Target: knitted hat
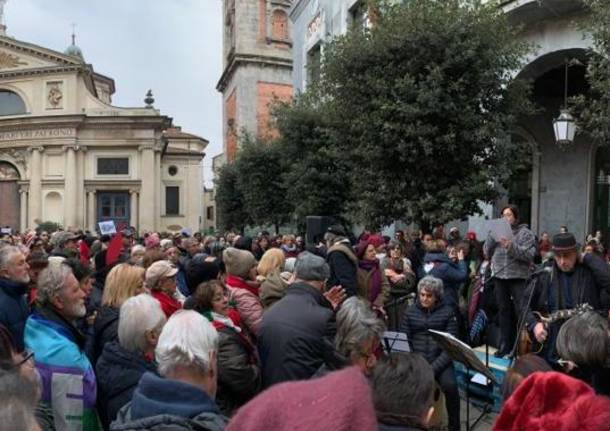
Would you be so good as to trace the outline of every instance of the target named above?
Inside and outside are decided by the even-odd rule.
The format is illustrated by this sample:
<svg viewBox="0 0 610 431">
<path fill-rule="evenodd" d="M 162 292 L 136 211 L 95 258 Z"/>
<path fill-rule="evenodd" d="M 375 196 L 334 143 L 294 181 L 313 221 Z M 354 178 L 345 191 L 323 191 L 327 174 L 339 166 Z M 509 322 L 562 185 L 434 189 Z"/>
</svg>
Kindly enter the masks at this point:
<svg viewBox="0 0 610 431">
<path fill-rule="evenodd" d="M 377 431 L 377 422 L 369 386 L 361 372 L 355 367 L 349 367 L 317 379 L 279 384 L 266 391 L 241 408 L 227 426 L 226 431 L 264 431 L 268 430 L 281 431 L 307 431 L 320 430 L 345 431 Z"/>
<path fill-rule="evenodd" d="M 597 396 L 591 387 L 581 381 L 557 372 L 536 372 L 523 381 L 512 395 L 505 403 L 493 427 L 493 431 L 516 431 L 520 430 L 535 431 L 554 431 L 558 430 L 567 431 L 610 431 L 610 399 L 605 397 Z"/>
<path fill-rule="evenodd" d="M 51 237 L 51 242 L 54 246 L 59 248 L 63 248 L 67 242 L 71 241 L 75 241 L 79 237 L 72 232 L 66 231 L 58 231 Z"/>
<path fill-rule="evenodd" d="M 554 251 L 564 251 L 575 250 L 577 247 L 576 240 L 573 234 L 569 233 L 560 233 L 553 236 L 552 242 L 552 246 Z"/>
<path fill-rule="evenodd" d="M 225 265 L 227 274 L 243 278 L 247 278 L 248 274 L 252 267 L 257 264 L 255 257 L 250 251 L 242 250 L 232 247 L 223 250 L 223 261 Z"/>
</svg>

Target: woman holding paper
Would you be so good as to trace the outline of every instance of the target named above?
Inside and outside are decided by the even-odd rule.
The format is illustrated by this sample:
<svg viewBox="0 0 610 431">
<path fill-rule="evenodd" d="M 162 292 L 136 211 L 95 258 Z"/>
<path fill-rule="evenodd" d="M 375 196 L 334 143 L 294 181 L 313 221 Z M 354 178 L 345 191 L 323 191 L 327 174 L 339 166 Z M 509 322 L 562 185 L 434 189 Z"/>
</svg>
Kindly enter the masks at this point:
<svg viewBox="0 0 610 431">
<path fill-rule="evenodd" d="M 528 229 L 527 225 L 519 223 L 519 211 L 515 205 L 507 205 L 501 212 L 503 218 L 510 227 L 511 231 L 507 234 L 499 237 L 496 230 L 490 232 L 484 244 L 484 253 L 487 259 L 491 259 L 491 266 L 494 285 L 495 296 L 498 309 L 498 317 L 501 335 L 500 347 L 494 356 L 501 357 L 510 353 L 516 336 L 516 325 L 522 309 L 523 294 L 526 280 L 529 276 L 531 266 L 536 254 L 536 240 L 534 234 Z"/>
<path fill-rule="evenodd" d="M 412 351 L 421 354 L 429 362 L 433 369 L 435 378 L 445 395 L 449 422 L 449 431 L 460 431 L 460 401 L 453 363 L 448 354 L 441 349 L 428 330 L 434 330 L 448 333 L 457 338 L 458 327 L 457 320 L 454 312 L 454 308 L 444 303 L 443 296 L 443 280 L 432 276 L 426 276 L 419 281 L 417 288 L 417 301 L 407 309 L 404 315 L 400 330 L 407 334 L 408 341 Z"/>
</svg>

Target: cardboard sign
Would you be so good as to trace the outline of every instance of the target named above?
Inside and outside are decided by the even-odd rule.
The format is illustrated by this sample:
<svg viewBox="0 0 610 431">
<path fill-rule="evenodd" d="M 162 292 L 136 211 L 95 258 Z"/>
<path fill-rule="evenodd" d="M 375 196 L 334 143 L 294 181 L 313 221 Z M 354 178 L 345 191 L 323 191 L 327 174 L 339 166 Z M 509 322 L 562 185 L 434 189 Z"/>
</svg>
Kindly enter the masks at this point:
<svg viewBox="0 0 610 431">
<path fill-rule="evenodd" d="M 114 234 L 117 232 L 116 227 L 114 221 L 110 220 L 109 221 L 105 221 L 101 222 L 98 223 L 99 228 L 102 235 L 109 235 Z"/>
<path fill-rule="evenodd" d="M 1 234 L 6 234 L 11 235 L 12 233 L 12 228 L 1 228 L 0 231 Z"/>
</svg>

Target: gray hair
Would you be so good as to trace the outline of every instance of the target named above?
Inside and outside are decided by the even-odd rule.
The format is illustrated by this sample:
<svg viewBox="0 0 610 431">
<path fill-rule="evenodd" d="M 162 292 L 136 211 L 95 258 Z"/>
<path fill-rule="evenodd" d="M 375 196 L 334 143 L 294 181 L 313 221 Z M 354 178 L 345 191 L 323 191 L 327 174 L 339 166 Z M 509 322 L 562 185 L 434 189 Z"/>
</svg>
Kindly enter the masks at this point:
<svg viewBox="0 0 610 431">
<path fill-rule="evenodd" d="M 128 351 L 142 353 L 146 348 L 146 332 L 156 329 L 165 324 L 166 318 L 164 313 L 158 301 L 148 294 L 139 294 L 139 295 L 129 298 L 121 305 L 120 310 L 118 329 L 118 337 L 120 345 Z"/>
<path fill-rule="evenodd" d="M 2 429 L 25 430 L 33 430 L 36 426 L 36 420 L 34 414 L 34 410 L 37 403 L 37 396 L 38 389 L 34 383 L 15 371 L 0 371 L 0 387 L 2 387 L 2 391 L 0 391 L 0 422 L 2 425 Z"/>
<path fill-rule="evenodd" d="M 436 299 L 439 300 L 443 297 L 444 288 L 443 287 L 443 281 L 440 279 L 433 276 L 426 276 L 420 280 L 417 286 L 417 294 L 424 290 L 429 292 L 435 295 Z"/>
<path fill-rule="evenodd" d="M 172 315 L 162 330 L 155 352 L 155 356 L 158 363 L 159 374 L 166 377 L 176 366 L 181 366 L 198 368 L 202 372 L 206 372 L 213 364 L 209 363 L 213 355 L 218 349 L 218 333 L 209 321 L 199 313 L 191 310 L 179 310 Z"/>
<path fill-rule="evenodd" d="M 146 249 L 143 245 L 139 244 L 135 244 L 131 249 L 131 254 L 133 254 L 137 252 L 145 252 L 146 250 Z"/>
<path fill-rule="evenodd" d="M 172 240 L 167 238 L 165 238 L 160 241 L 160 246 L 162 251 L 165 251 L 174 246 Z"/>
<path fill-rule="evenodd" d="M 40 273 L 37 284 L 38 288 L 37 297 L 38 301 L 42 304 L 49 304 L 53 299 L 57 297 L 64 286 L 68 277 L 73 274 L 72 270 L 69 266 L 62 263 L 51 264 Z"/>
<path fill-rule="evenodd" d="M 0 270 L 6 269 L 7 267 L 11 265 L 11 260 L 14 255 L 22 252 L 18 247 L 10 245 L 6 245 L 1 247 L 0 248 Z"/>
<path fill-rule="evenodd" d="M 381 339 L 385 330 L 385 325 L 375 314 L 364 300 L 354 296 L 345 300 L 337 314 L 337 333 L 335 339 L 335 346 L 337 351 L 349 359 L 354 354 L 362 353 L 363 344 L 375 337 Z"/>
<path fill-rule="evenodd" d="M 558 333 L 556 344 L 557 352 L 562 359 L 570 361 L 581 367 L 604 367 L 608 360 L 608 353 L 610 346 L 610 341 L 608 337 L 608 321 L 595 312 L 589 311 L 582 314 L 574 316 L 562 325 Z"/>
</svg>

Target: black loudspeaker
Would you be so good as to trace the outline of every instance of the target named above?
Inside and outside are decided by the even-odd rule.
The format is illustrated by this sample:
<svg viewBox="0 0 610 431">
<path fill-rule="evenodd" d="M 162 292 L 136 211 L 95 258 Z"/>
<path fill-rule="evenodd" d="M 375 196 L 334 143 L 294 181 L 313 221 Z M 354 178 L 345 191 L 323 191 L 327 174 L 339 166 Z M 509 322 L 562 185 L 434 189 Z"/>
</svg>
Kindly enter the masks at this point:
<svg viewBox="0 0 610 431">
<path fill-rule="evenodd" d="M 334 218 L 326 216 L 306 216 L 306 245 L 316 245 L 322 238 L 328 227 L 329 227 L 335 223 Z"/>
</svg>

